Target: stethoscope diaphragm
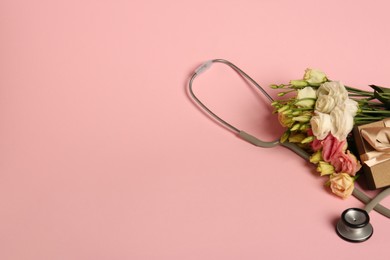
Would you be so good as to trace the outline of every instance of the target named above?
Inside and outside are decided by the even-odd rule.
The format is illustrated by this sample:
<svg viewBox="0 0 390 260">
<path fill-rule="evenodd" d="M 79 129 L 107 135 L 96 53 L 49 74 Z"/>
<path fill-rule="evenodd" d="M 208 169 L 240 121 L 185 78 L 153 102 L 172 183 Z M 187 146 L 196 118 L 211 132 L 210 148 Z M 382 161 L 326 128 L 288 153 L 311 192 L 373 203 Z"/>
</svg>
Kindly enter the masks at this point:
<svg viewBox="0 0 390 260">
<path fill-rule="evenodd" d="M 364 209 L 354 208 L 349 208 L 342 213 L 341 218 L 338 222 L 336 226 L 336 231 L 339 236 L 343 239 L 350 242 L 362 242 L 368 240 L 372 236 L 373 232 L 373 228 L 370 223 L 370 218 L 368 214 Z"/>
</svg>

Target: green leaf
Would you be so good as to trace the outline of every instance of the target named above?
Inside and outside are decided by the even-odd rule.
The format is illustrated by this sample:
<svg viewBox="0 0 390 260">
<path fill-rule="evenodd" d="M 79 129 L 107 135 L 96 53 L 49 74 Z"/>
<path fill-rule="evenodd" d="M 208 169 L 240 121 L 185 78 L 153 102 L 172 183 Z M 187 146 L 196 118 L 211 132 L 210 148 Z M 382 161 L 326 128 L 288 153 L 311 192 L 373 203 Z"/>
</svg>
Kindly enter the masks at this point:
<svg viewBox="0 0 390 260">
<path fill-rule="evenodd" d="M 383 95 L 383 93 L 387 93 L 386 94 L 390 93 L 390 89 L 374 85 L 369 85 L 370 87 L 374 89 L 374 97 L 383 103 L 387 109 L 390 109 L 390 96 L 386 95 Z"/>
<path fill-rule="evenodd" d="M 390 88 L 387 88 L 375 85 L 369 85 L 370 87 L 374 89 L 374 90 L 379 92 L 382 93 L 390 93 Z"/>
</svg>

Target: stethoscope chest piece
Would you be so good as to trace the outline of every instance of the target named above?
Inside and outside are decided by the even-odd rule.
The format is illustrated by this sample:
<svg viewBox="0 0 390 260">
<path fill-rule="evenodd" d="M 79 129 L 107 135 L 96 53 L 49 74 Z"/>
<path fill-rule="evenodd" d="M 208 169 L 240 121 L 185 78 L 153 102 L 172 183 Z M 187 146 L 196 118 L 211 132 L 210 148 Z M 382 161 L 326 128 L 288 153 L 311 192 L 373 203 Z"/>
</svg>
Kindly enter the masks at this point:
<svg viewBox="0 0 390 260">
<path fill-rule="evenodd" d="M 370 219 L 368 214 L 365 210 L 357 208 L 351 208 L 346 210 L 342 213 L 341 218 L 338 222 L 336 228 L 337 234 L 343 239 L 350 242 L 362 242 L 368 240 L 372 236 L 373 232 L 373 226 L 369 223 Z"/>
</svg>

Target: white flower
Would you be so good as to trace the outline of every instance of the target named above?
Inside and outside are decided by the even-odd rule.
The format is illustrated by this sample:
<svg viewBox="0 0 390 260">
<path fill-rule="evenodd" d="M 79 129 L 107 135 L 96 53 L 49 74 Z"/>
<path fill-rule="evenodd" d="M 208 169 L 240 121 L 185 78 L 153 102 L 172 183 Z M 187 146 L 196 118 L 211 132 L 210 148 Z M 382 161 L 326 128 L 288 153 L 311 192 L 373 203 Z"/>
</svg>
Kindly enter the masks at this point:
<svg viewBox="0 0 390 260">
<path fill-rule="evenodd" d="M 313 85 L 319 85 L 327 81 L 327 79 L 326 75 L 322 71 L 315 69 L 309 69 L 309 68 L 305 70 L 304 79 L 305 80 L 310 84 Z"/>
<path fill-rule="evenodd" d="M 338 105 L 340 108 L 342 110 L 348 113 L 354 117 L 355 116 L 356 116 L 358 109 L 358 103 L 355 101 L 351 99 L 347 99 L 342 103 Z"/>
<path fill-rule="evenodd" d="M 307 107 L 309 108 L 314 106 L 316 97 L 317 97 L 316 92 L 312 87 L 306 87 L 298 91 L 298 93 L 296 99 L 298 100 L 295 104 L 300 107 Z"/>
<path fill-rule="evenodd" d="M 344 86 L 344 85 L 337 81 L 332 81 L 330 82 L 326 82 L 324 83 L 318 88 L 317 93 L 318 99 L 322 96 L 328 96 L 332 97 L 335 101 L 336 105 L 341 103 L 348 99 L 348 92 Z"/>
<path fill-rule="evenodd" d="M 312 130 L 314 135 L 318 140 L 322 140 L 329 134 L 332 129 L 332 124 L 331 120 L 330 115 L 323 113 L 319 112 L 315 112 L 315 115 L 311 118 L 310 122 Z"/>
<path fill-rule="evenodd" d="M 319 112 L 328 114 L 333 110 L 336 105 L 336 101 L 332 96 L 328 95 L 321 95 L 317 100 L 315 104 L 315 110 Z"/>
<path fill-rule="evenodd" d="M 348 98 L 348 92 L 344 86 L 344 85 L 336 81 L 328 82 L 323 84 L 318 88 L 317 93 L 318 98 L 315 105 L 315 111 L 317 114 L 322 113 L 329 114 L 331 122 L 331 134 L 341 141 L 344 140 L 351 131 L 353 127 L 354 123 L 354 117 L 358 110 L 358 103 L 353 100 Z M 320 123 L 316 122 L 320 119 L 315 119 L 314 124 L 320 125 Z M 317 134 L 321 135 L 322 131 L 317 129 Z M 321 140 L 318 136 L 317 138 Z"/>
<path fill-rule="evenodd" d="M 334 137 L 341 141 L 346 139 L 347 135 L 351 132 L 354 124 L 354 117 L 350 112 L 350 111 L 343 109 L 339 106 L 338 106 L 334 108 L 330 114 L 330 116 L 332 127 L 331 132 Z"/>
</svg>

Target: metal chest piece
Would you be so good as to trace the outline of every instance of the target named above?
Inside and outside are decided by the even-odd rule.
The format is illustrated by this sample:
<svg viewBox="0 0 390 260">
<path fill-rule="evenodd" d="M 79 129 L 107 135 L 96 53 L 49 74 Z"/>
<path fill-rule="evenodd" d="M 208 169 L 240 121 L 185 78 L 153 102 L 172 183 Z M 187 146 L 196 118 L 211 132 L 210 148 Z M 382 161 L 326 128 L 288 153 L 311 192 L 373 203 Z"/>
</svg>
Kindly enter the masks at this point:
<svg viewBox="0 0 390 260">
<path fill-rule="evenodd" d="M 351 208 L 346 210 L 342 213 L 341 218 L 338 222 L 336 227 L 336 231 L 339 236 L 343 239 L 350 242 L 362 242 L 368 240 L 372 236 L 373 232 L 373 226 L 369 223 L 370 219 L 368 214 L 365 210 L 357 208 Z"/>
</svg>

